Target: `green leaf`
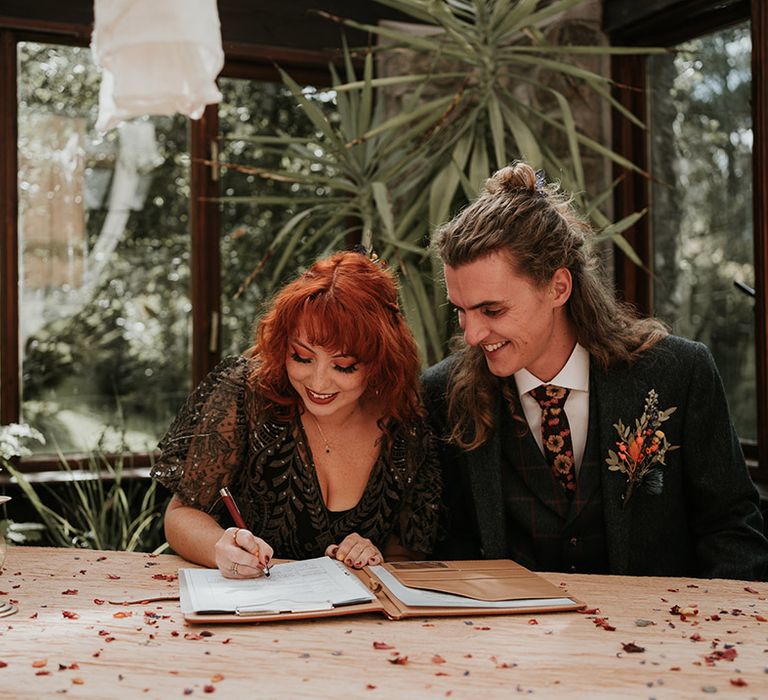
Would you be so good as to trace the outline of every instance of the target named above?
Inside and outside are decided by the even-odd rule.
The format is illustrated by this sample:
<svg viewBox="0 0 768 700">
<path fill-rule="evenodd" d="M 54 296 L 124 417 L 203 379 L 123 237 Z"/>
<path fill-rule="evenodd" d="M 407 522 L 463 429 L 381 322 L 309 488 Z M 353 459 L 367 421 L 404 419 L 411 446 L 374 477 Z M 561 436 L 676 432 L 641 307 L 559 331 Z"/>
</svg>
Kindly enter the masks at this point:
<svg viewBox="0 0 768 700">
<path fill-rule="evenodd" d="M 553 91 L 557 100 L 563 119 L 563 124 L 567 138 L 576 187 L 571 189 L 576 189 L 580 192 L 584 192 L 586 189 L 584 178 L 584 174 L 580 151 L 579 152 L 578 134 L 575 122 L 568 102 L 563 95 L 556 91 Z"/>
<path fill-rule="evenodd" d="M 441 346 L 440 337 L 435 324 L 430 301 L 425 289 L 418 269 L 406 262 L 402 262 L 399 266 L 401 273 L 401 292 L 407 319 L 422 350 L 431 347 L 438 350 Z"/>
<path fill-rule="evenodd" d="M 393 131 L 406 124 L 425 114 L 434 115 L 435 120 L 441 117 L 444 112 L 446 107 L 453 101 L 453 97 L 450 95 L 435 99 L 412 110 L 397 115 L 370 130 L 363 135 L 364 140 L 389 131 Z"/>
<path fill-rule="evenodd" d="M 373 99 L 373 90 L 372 86 L 373 70 L 373 59 L 372 54 L 369 50 L 366 54 L 364 65 L 364 84 L 361 99 L 360 109 L 358 117 L 358 126 L 357 133 L 362 134 L 368 132 L 371 127 L 371 122 Z"/>
<path fill-rule="evenodd" d="M 394 237 L 394 220 L 390 204 L 386 185 L 382 182 L 372 182 L 371 187 L 376 208 L 384 226 L 385 231 L 389 237 Z"/>
<path fill-rule="evenodd" d="M 530 56 L 519 53 L 510 59 L 519 64 L 528 65 L 536 68 L 545 69 L 558 73 L 569 75 L 584 80 L 592 80 L 598 82 L 611 83 L 610 78 L 572 64 L 567 62 L 550 59 L 540 56 Z"/>
<path fill-rule="evenodd" d="M 543 164 L 543 159 L 538 140 L 526 123 L 506 104 L 501 103 L 502 112 L 504 119 L 512 134 L 519 151 L 520 158 L 524 160 L 535 169 L 541 168 Z"/>
<path fill-rule="evenodd" d="M 508 31 L 513 31 L 523 26 L 529 26 L 540 25 L 545 21 L 582 3 L 585 0 L 559 0 L 537 12 L 533 12 L 525 18 L 521 18 L 519 22 L 519 26 L 513 25 L 509 27 Z"/>
<path fill-rule="evenodd" d="M 429 221 L 434 225 L 440 224 L 447 219 L 460 179 L 461 174 L 466 164 L 468 156 L 472 149 L 473 139 L 473 134 L 471 130 L 466 130 L 455 146 L 451 155 L 451 159 L 435 178 L 429 189 Z"/>
<path fill-rule="evenodd" d="M 520 27 L 532 23 L 530 20 L 536 7 L 538 0 L 520 0 L 513 4 L 501 0 L 494 9 L 492 20 L 492 29 L 494 37 L 497 39 Z"/>
<path fill-rule="evenodd" d="M 505 167 L 508 163 L 506 153 L 504 124 L 499 103 L 494 93 L 490 93 L 488 104 L 488 114 L 496 163 L 498 169 Z"/>
<path fill-rule="evenodd" d="M 316 104 L 306 98 L 303 94 L 302 88 L 282 69 L 278 69 L 280 73 L 282 80 L 291 91 L 294 97 L 302 107 L 313 124 L 330 142 L 340 149 L 342 144 L 332 126 L 328 121 L 325 115 Z"/>
<path fill-rule="evenodd" d="M 633 262 L 641 268 L 644 266 L 642 261 L 629 243 L 621 234 L 615 234 L 617 235 L 611 236 L 612 242 Z"/>
<path fill-rule="evenodd" d="M 622 233 L 626 230 L 631 227 L 641 218 L 647 213 L 647 208 L 637 212 L 633 213 L 625 217 L 620 220 L 605 227 L 600 233 L 602 234 L 611 236 Z"/>
<path fill-rule="evenodd" d="M 483 138 L 476 138 L 474 142 L 470 157 L 469 180 L 474 191 L 480 191 L 483 182 L 488 178 L 490 174 L 486 140 Z"/>
</svg>

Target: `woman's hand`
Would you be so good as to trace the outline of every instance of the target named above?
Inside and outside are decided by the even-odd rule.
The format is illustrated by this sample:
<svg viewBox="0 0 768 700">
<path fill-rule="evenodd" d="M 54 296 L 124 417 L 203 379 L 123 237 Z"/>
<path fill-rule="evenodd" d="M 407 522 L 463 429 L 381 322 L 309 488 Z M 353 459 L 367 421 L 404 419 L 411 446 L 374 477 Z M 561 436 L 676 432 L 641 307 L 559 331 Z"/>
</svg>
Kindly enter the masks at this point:
<svg viewBox="0 0 768 700">
<path fill-rule="evenodd" d="M 254 535 L 247 529 L 233 527 L 226 529 L 215 545 L 215 563 L 225 578 L 241 579 L 253 578 L 263 575 L 273 555 L 273 549 L 262 539 Z"/>
<path fill-rule="evenodd" d="M 357 533 L 352 533 L 346 537 L 339 545 L 329 545 L 324 553 L 328 556 L 343 562 L 349 566 L 359 569 L 367 565 L 377 565 L 383 563 L 383 556 L 376 546 L 368 539 L 364 538 Z"/>
</svg>

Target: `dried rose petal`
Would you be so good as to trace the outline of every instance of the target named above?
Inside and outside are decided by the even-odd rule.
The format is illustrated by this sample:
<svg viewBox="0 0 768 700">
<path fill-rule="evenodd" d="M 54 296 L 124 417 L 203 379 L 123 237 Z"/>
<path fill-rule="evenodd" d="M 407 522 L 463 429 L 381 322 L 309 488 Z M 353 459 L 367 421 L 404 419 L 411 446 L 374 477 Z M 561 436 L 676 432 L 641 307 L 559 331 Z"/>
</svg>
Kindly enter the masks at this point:
<svg viewBox="0 0 768 700">
<path fill-rule="evenodd" d="M 75 595 L 79 593 L 79 589 L 67 589 L 63 591 L 62 590 L 62 595 Z"/>
<path fill-rule="evenodd" d="M 62 611 L 62 614 L 64 618 L 69 619 L 79 619 L 79 614 L 75 612 L 69 611 Z"/>
<path fill-rule="evenodd" d="M 625 652 L 630 653 L 643 653 L 645 650 L 645 648 L 638 645 L 633 642 L 627 643 L 622 643 L 622 647 Z"/>
<path fill-rule="evenodd" d="M 741 687 L 747 686 L 749 684 L 742 678 L 738 678 L 734 679 L 730 679 L 730 684 L 734 686 Z"/>
<path fill-rule="evenodd" d="M 395 648 L 391 645 L 385 642 L 374 641 L 373 644 L 373 649 L 384 650 L 392 649 Z"/>
<path fill-rule="evenodd" d="M 37 660 L 34 660 L 31 664 L 33 668 L 41 668 L 46 666 L 47 664 L 47 659 L 41 659 Z"/>
<path fill-rule="evenodd" d="M 167 574 L 159 573 L 152 576 L 153 579 L 158 580 L 163 580 L 171 582 L 177 580 L 178 576 L 174 574 Z"/>
<path fill-rule="evenodd" d="M 131 611 L 118 611 L 113 614 L 113 618 L 115 618 L 119 619 L 131 617 L 134 613 Z"/>
<path fill-rule="evenodd" d="M 593 621 L 596 626 L 602 628 L 607 631 L 615 631 L 616 628 L 614 626 L 610 625 L 606 618 L 596 617 Z"/>
<path fill-rule="evenodd" d="M 408 664 L 408 656 L 399 656 L 399 655 L 394 658 L 387 659 L 389 663 L 397 665 L 404 665 Z"/>
<path fill-rule="evenodd" d="M 435 654 L 432 658 L 432 663 L 437 664 L 442 664 L 446 663 L 446 660 L 441 656 L 437 654 Z"/>
</svg>

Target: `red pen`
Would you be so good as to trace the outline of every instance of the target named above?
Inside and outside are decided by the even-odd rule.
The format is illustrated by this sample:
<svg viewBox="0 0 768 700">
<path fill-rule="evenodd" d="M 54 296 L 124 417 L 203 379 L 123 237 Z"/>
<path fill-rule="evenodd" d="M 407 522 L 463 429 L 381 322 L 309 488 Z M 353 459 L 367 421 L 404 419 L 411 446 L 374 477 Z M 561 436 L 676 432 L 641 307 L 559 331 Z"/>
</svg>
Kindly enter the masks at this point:
<svg viewBox="0 0 768 700">
<path fill-rule="evenodd" d="M 220 488 L 220 494 L 236 526 L 242 529 L 248 529 L 243 519 L 240 511 L 227 487 Z M 265 567 L 264 572 L 265 576 L 270 577 L 270 569 L 268 563 Z"/>
</svg>

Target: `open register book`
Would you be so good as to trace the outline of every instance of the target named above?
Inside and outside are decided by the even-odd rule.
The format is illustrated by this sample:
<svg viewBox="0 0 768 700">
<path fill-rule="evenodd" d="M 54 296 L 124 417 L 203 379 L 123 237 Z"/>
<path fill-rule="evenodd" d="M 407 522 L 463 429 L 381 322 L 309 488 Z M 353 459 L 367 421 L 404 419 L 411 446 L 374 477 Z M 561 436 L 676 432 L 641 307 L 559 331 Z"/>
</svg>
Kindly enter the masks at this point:
<svg viewBox="0 0 768 700">
<path fill-rule="evenodd" d="M 382 613 L 391 619 L 421 616 L 433 616 L 554 612 L 578 610 L 583 604 L 543 578 L 510 560 L 395 562 L 354 571 L 327 557 L 273 565 L 270 578 L 238 580 L 224 578 L 217 569 L 180 569 L 179 576 L 181 610 L 189 623 L 242 622 L 313 618 L 374 612 Z"/>
</svg>

